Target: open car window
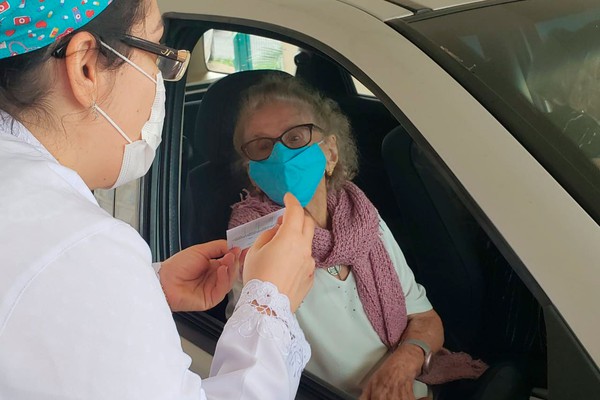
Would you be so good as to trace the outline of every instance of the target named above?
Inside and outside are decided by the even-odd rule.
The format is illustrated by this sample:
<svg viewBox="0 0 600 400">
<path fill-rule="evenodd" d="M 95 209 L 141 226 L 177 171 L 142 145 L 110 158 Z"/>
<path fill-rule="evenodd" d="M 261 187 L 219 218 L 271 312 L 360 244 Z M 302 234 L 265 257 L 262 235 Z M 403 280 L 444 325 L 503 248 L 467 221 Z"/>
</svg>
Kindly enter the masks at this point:
<svg viewBox="0 0 600 400">
<path fill-rule="evenodd" d="M 185 92 L 180 156 L 181 162 L 175 175 L 179 178 L 179 201 L 172 215 L 177 215 L 181 247 L 225 237 L 231 205 L 240 200 L 241 188 L 251 188 L 248 182 L 237 182 L 238 177 L 243 180 L 245 171 L 234 170 L 231 138 L 224 137 L 222 127 L 226 123 L 231 130 L 231 116 L 222 115 L 232 98 L 228 96 L 209 102 L 210 85 L 218 85 L 222 77 L 241 71 L 259 71 L 263 68 L 287 72 L 302 78 L 336 101 L 350 120 L 361 156 L 361 168 L 355 182 L 376 206 L 382 218 L 397 239 L 420 283 L 425 285 L 436 308 L 441 314 L 448 329 L 448 344 L 454 350 L 470 351 L 477 356 L 483 354 L 491 360 L 517 352 L 525 353 L 534 359 L 536 371 L 544 374 L 545 341 L 540 305 L 451 190 L 446 184 L 427 154 L 415 143 L 401 124 L 367 87 L 359 89 L 360 83 L 332 59 L 317 51 L 307 51 L 296 45 L 279 40 L 222 29 L 204 31 L 195 47 Z M 435 228 L 423 222 L 431 220 L 439 211 L 429 198 L 428 191 L 441 194 L 438 203 L 455 207 L 450 224 L 456 235 L 467 242 L 464 246 L 476 248 L 469 256 L 475 258 L 468 268 L 476 268 L 479 262 L 487 262 L 488 270 L 475 269 L 465 273 L 453 249 L 449 249 L 460 273 L 449 267 L 449 259 L 423 242 L 436 247 L 442 239 L 433 239 L 438 235 L 447 235 L 446 226 L 436 221 Z M 190 340 L 201 331 L 215 341 L 225 320 L 226 300 L 217 307 L 204 313 L 181 313 L 176 316 Z M 414 189 L 401 188 L 410 195 L 397 196 L 391 181 L 395 171 L 410 175 Z M 385 149 L 391 161 L 407 161 L 402 165 L 390 166 L 382 155 L 382 144 L 393 131 L 400 142 L 389 141 Z M 518 301 L 526 310 L 527 317 L 525 322 L 512 313 L 510 307 L 511 301 Z M 286 53 L 301 53 L 292 67 L 286 67 Z M 308 373 L 304 376 L 325 388 L 327 383 Z M 495 320 L 483 317 L 482 309 L 503 317 Z M 328 391 L 342 398 L 347 395 L 338 389 L 329 387 Z M 468 287 L 472 280 L 478 282 L 475 288 Z M 467 315 L 478 315 L 467 323 Z M 451 290 L 456 290 L 457 296 L 448 295 Z M 223 106 L 211 108 L 210 103 Z"/>
</svg>

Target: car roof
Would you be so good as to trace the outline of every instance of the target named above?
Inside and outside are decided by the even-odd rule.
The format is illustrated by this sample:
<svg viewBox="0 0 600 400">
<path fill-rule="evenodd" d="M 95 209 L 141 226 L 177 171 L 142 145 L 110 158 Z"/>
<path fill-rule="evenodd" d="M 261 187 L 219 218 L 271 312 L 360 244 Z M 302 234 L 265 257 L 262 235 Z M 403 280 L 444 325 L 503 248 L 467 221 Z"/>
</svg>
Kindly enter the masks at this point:
<svg viewBox="0 0 600 400">
<path fill-rule="evenodd" d="M 390 1 L 384 0 L 338 0 L 339 2 L 347 4 L 359 9 L 383 21 L 393 19 L 406 17 L 414 15 L 414 11 L 397 5 Z"/>
<path fill-rule="evenodd" d="M 448 10 L 455 7 L 466 6 L 473 6 L 477 7 L 477 3 L 489 3 L 489 1 L 483 0 L 338 0 L 336 1 L 350 5 L 363 11 L 383 21 L 387 21 L 393 19 L 409 17 L 418 14 L 440 10 Z"/>
<path fill-rule="evenodd" d="M 410 17 L 416 14 L 424 13 L 439 10 L 446 10 L 456 7 L 472 5 L 476 7 L 478 3 L 489 3 L 489 0 L 330 0 L 328 1 L 343 3 L 365 12 L 382 21 L 388 21 L 394 19 Z M 160 9 L 167 12 L 172 11 L 188 11 L 197 8 L 204 11 L 211 9 L 217 10 L 222 7 L 227 9 L 226 4 L 221 4 L 215 1 L 209 1 L 205 3 L 197 2 L 193 0 L 158 0 Z M 294 7 L 303 2 L 300 0 L 278 0 L 278 5 Z"/>
<path fill-rule="evenodd" d="M 483 2 L 485 0 L 384 0 L 388 2 L 399 5 L 410 10 L 414 10 L 418 11 L 420 9 L 427 10 L 425 9 L 436 10 L 443 9 L 458 6 L 475 3 Z M 362 0 L 366 3 L 371 2 L 368 0 Z"/>
</svg>

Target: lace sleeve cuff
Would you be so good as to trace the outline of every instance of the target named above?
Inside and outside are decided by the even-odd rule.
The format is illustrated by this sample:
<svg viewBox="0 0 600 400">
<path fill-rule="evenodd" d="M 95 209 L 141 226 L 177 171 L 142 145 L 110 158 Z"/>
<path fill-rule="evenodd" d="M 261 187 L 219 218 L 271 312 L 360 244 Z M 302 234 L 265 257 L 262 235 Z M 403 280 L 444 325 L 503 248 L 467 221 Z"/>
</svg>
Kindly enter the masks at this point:
<svg viewBox="0 0 600 400">
<path fill-rule="evenodd" d="M 159 272 L 161 268 L 161 262 L 155 262 L 151 264 L 157 277 L 159 277 Z M 160 281 L 160 278 L 159 279 Z"/>
<path fill-rule="evenodd" d="M 287 362 L 289 372 L 294 378 L 298 378 L 310 358 L 310 348 L 298 323 L 290 308 L 289 298 L 278 291 L 277 287 L 271 283 L 258 280 L 251 280 L 244 286 L 234 312 L 228 323 L 237 328 L 240 335 L 246 337 L 257 334 L 263 338 L 273 341 Z"/>
</svg>

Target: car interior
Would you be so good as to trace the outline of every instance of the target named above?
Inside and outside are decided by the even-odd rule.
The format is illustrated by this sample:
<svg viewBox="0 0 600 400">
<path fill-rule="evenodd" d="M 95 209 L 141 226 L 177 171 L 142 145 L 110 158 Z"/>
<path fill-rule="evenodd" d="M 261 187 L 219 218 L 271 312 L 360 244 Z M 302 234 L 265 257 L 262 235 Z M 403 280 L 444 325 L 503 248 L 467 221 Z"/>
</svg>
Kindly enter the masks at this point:
<svg viewBox="0 0 600 400">
<path fill-rule="evenodd" d="M 418 282 L 426 288 L 429 299 L 443 321 L 445 333 L 445 347 L 453 351 L 464 351 L 489 363 L 490 369 L 476 381 L 459 381 L 433 388 L 436 400 L 455 399 L 499 400 L 529 399 L 532 394 L 546 399 L 546 337 L 541 306 L 471 213 L 437 165 L 431 149 L 417 144 L 405 125 L 397 120 L 380 100 L 371 95 L 359 94 L 351 74 L 330 57 L 306 45 L 294 56 L 295 76 L 335 100 L 350 120 L 360 153 L 360 170 L 354 181 L 375 205 L 398 241 Z M 237 167 L 232 138 L 240 93 L 269 74 L 286 74 L 276 70 L 257 69 L 233 73 L 207 83 L 186 86 L 181 147 L 180 198 L 179 220 L 181 248 L 225 237 L 231 205 L 239 201 L 241 192 L 249 184 L 244 172 Z M 219 306 L 206 312 L 214 321 L 225 322 L 226 298 Z"/>
</svg>

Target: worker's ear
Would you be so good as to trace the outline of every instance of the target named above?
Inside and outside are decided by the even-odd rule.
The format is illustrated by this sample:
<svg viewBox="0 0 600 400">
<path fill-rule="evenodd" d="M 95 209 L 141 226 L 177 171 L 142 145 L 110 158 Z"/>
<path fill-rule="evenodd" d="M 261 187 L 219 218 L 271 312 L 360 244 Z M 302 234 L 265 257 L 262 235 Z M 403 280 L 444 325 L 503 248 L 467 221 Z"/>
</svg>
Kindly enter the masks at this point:
<svg viewBox="0 0 600 400">
<path fill-rule="evenodd" d="M 99 79 L 98 60 L 99 54 L 98 47 L 100 44 L 92 34 L 84 31 L 76 34 L 71 38 L 65 52 L 65 62 L 67 77 L 73 96 L 76 100 L 84 109 L 88 109 L 93 106 L 98 96 Z"/>
</svg>

